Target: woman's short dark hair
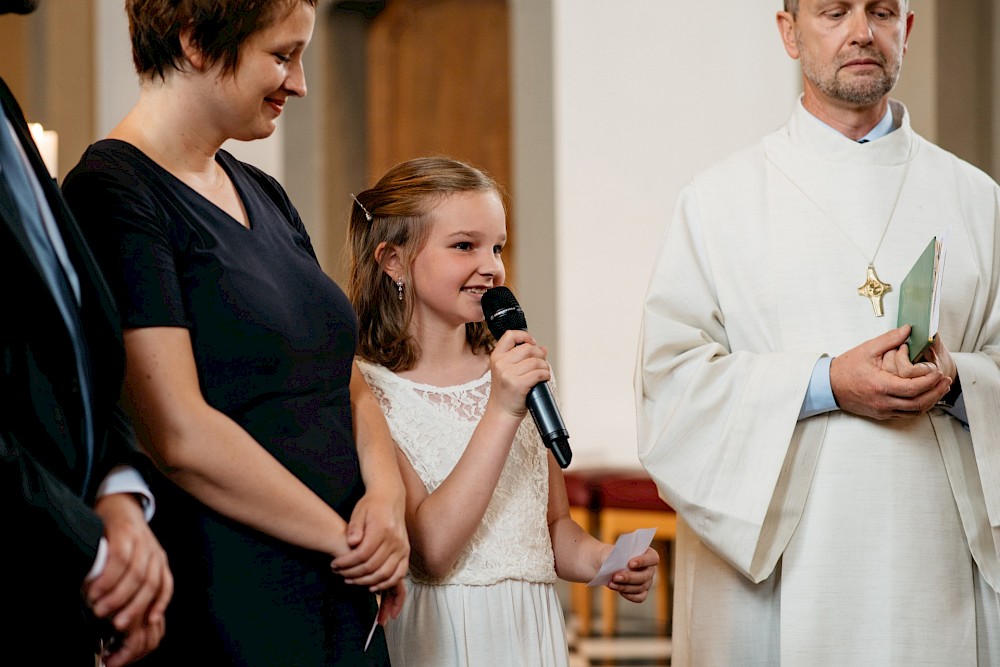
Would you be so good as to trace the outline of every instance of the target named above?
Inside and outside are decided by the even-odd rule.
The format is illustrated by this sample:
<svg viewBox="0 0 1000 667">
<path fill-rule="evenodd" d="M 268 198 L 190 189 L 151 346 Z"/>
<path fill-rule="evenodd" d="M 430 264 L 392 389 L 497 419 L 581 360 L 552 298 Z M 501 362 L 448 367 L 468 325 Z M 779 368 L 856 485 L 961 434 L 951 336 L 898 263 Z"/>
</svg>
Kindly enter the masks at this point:
<svg viewBox="0 0 1000 667">
<path fill-rule="evenodd" d="M 169 69 L 181 69 L 184 60 L 180 34 L 186 28 L 191 28 L 191 39 L 204 56 L 209 67 L 221 61 L 223 73 L 230 73 L 235 70 L 239 60 L 240 48 L 251 35 L 271 25 L 294 8 L 300 1 L 314 7 L 317 0 L 126 0 L 126 11 L 128 18 L 133 60 L 137 73 L 142 77 L 158 77 L 163 79 Z"/>
</svg>

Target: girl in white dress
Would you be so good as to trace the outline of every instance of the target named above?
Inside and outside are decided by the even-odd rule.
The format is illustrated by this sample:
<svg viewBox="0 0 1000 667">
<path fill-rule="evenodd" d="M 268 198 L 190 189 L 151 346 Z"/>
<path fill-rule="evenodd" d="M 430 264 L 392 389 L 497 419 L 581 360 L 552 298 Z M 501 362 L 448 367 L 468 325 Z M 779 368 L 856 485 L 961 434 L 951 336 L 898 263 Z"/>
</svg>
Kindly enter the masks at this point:
<svg viewBox="0 0 1000 667">
<path fill-rule="evenodd" d="M 592 580 L 612 548 L 589 535 L 570 519 L 562 472 L 526 416 L 525 396 L 535 384 L 552 379 L 545 352 L 527 331 L 510 330 L 494 343 L 483 321 L 480 299 L 488 288 L 503 284 L 505 273 L 501 253 L 506 240 L 505 211 L 498 185 L 480 170 L 448 158 L 420 158 L 397 165 L 353 202 L 350 226 L 351 263 L 348 291 L 360 318 L 359 366 L 386 413 L 407 493 L 406 520 L 412 546 L 407 600 L 399 617 L 385 629 L 394 667 L 464 665 L 548 666 L 568 664 L 562 609 L 553 586 L 557 577 L 576 582 Z M 645 600 L 659 556 L 650 548 L 615 575 L 608 586 L 630 601 Z"/>
</svg>

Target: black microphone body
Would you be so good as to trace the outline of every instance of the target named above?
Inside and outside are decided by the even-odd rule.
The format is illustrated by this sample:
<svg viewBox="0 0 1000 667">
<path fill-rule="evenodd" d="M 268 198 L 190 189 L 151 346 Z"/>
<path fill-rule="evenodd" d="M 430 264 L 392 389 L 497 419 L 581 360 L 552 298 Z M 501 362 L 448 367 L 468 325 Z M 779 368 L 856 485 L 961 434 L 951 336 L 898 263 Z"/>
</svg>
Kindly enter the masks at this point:
<svg viewBox="0 0 1000 667">
<path fill-rule="evenodd" d="M 570 464 L 572 453 L 569 444 L 569 436 L 548 382 L 541 382 L 533 387 L 528 393 L 526 399 L 527 408 L 546 447 L 550 449 L 560 467 L 564 469 Z M 500 286 L 489 289 L 482 297 L 482 306 L 487 325 L 494 338 L 499 339 L 507 331 L 511 329 L 527 330 L 526 320 L 524 314 L 512 292 L 506 287 Z"/>
</svg>

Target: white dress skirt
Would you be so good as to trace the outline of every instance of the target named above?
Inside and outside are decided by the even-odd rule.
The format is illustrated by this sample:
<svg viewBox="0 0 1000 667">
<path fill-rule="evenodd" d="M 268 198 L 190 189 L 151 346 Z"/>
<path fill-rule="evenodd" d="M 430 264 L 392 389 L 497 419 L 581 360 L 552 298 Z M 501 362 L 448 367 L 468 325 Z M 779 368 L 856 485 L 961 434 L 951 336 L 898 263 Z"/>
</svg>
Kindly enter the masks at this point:
<svg viewBox="0 0 1000 667">
<path fill-rule="evenodd" d="M 553 585 L 509 579 L 493 584 L 477 586 L 461 585 L 429 585 L 414 582 L 408 578 L 403 613 L 386 627 L 386 633 L 391 662 L 394 667 L 416 667 L 460 665 L 479 666 L 566 666 L 568 662 L 563 611 Z"/>
</svg>

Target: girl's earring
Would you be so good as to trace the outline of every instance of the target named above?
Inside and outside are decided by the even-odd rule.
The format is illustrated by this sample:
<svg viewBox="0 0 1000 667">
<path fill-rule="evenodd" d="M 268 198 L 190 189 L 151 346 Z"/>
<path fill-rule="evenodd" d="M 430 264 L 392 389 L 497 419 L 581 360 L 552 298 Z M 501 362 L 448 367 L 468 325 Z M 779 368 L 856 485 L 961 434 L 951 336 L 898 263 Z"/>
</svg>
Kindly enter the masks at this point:
<svg viewBox="0 0 1000 667">
<path fill-rule="evenodd" d="M 401 302 L 403 299 L 403 290 L 404 282 L 401 276 L 396 282 L 398 298 Z"/>
</svg>

